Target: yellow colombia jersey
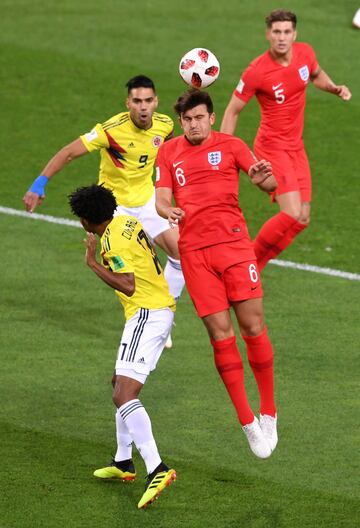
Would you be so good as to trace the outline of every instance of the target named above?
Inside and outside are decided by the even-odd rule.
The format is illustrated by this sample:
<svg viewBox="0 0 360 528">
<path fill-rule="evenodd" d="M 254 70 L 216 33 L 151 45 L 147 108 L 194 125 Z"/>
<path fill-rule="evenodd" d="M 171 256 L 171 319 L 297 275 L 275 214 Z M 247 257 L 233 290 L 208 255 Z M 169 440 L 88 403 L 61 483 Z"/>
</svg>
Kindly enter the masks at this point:
<svg viewBox="0 0 360 528">
<path fill-rule="evenodd" d="M 102 124 L 98 124 L 88 133 L 79 137 L 89 152 L 101 149 L 101 158 L 99 178 L 99 182 L 114 193 L 117 203 L 127 207 L 135 207 L 143 205 L 149 200 L 154 190 L 152 179 L 154 164 L 159 146 L 173 132 L 173 120 L 164 114 L 154 113 L 152 119 L 152 125 L 150 129 L 146 130 L 138 128 L 131 119 L 128 112 L 121 112 Z"/>
<path fill-rule="evenodd" d="M 130 319 L 140 308 L 157 309 L 168 307 L 175 311 L 175 301 L 169 292 L 168 285 L 164 277 L 162 269 L 153 247 L 144 231 L 140 222 L 132 216 L 122 215 L 113 218 L 101 238 L 101 247 L 102 265 L 116 273 L 135 273 L 135 293 L 130 297 L 116 290 L 118 296 L 124 308 L 126 320 Z"/>
</svg>

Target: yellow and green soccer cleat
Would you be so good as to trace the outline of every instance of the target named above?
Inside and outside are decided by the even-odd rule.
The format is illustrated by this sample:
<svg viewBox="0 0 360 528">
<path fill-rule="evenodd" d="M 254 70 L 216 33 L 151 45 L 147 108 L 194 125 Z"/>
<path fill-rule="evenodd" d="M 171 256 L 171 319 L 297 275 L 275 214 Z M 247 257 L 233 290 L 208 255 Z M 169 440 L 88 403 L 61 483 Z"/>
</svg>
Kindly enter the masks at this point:
<svg viewBox="0 0 360 528">
<path fill-rule="evenodd" d="M 109 465 L 109 466 L 96 470 L 93 474 L 94 476 L 102 479 L 113 480 L 132 481 L 136 478 L 136 474 L 134 466 L 132 461 L 125 461 L 117 462 L 113 459 Z"/>
<path fill-rule="evenodd" d="M 147 481 L 145 487 L 145 491 L 138 504 L 138 509 L 144 508 L 158 498 L 161 492 L 176 479 L 176 473 L 174 469 L 169 469 L 165 464 L 161 463 L 149 476 L 148 474 Z"/>
</svg>

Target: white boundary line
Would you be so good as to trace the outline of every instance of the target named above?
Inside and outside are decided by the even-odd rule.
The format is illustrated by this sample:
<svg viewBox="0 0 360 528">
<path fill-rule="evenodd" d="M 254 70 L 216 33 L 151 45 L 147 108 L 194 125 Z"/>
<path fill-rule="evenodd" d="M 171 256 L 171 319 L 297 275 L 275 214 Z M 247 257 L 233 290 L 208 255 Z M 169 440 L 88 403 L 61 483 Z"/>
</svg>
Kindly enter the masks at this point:
<svg viewBox="0 0 360 528">
<path fill-rule="evenodd" d="M 322 274 L 329 276 L 342 278 L 353 281 L 360 281 L 360 274 L 352 273 L 329 268 L 324 268 L 313 265 L 296 263 L 296 262 L 275 259 L 270 261 L 270 264 L 283 267 Z M 28 219 L 44 221 L 57 224 L 80 228 L 82 227 L 79 221 L 35 213 L 31 213 L 11 208 L 0 206 L 0 213 L 15 216 L 24 217 Z"/>
<path fill-rule="evenodd" d="M 360 281 L 360 275 L 355 273 L 347 272 L 339 270 L 328 268 L 323 268 L 318 266 L 307 264 L 301 264 L 296 262 L 273 259 L 269 263 L 277 266 L 289 268 L 316 273 L 342 278 L 354 281 Z"/>
<path fill-rule="evenodd" d="M 66 219 L 66 218 L 57 217 L 35 213 L 28 213 L 28 212 L 11 208 L 5 207 L 0 206 L 0 213 L 7 214 L 7 215 L 23 217 L 34 220 L 40 220 L 61 225 L 65 225 L 68 226 L 81 228 L 82 227 L 80 222 L 75 220 Z"/>
</svg>

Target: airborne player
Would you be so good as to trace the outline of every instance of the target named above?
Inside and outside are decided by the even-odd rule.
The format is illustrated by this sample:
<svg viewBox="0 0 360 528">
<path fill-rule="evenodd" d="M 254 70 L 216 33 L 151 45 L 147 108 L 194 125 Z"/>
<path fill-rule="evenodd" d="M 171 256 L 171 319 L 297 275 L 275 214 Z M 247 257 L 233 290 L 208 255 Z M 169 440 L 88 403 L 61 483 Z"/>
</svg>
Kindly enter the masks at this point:
<svg viewBox="0 0 360 528">
<path fill-rule="evenodd" d="M 240 168 L 248 174 L 252 182 L 264 191 L 273 191 L 276 185 L 269 162 L 263 160 L 257 161 L 245 143 L 238 138 L 211 130 L 215 120 L 212 101 L 207 92 L 196 90 L 190 90 L 178 98 L 175 108 L 185 135 L 172 139 L 161 146 L 157 159 L 156 206 L 159 213 L 171 223 L 178 223 L 180 231 L 179 248 L 186 285 L 196 309 L 208 332 L 214 352 L 215 364 L 232 401 L 253 453 L 260 458 L 268 458 L 277 445 L 277 418 L 274 398 L 273 355 L 272 347 L 264 322 L 261 283 L 253 247 L 249 237 L 245 220 L 238 203 L 238 175 Z M 235 334 L 230 315 L 230 306 L 234 310 L 247 351 L 248 359 L 257 382 L 260 398 L 260 422 L 248 402 L 245 388 L 243 364 L 237 347 Z M 173 195 L 177 206 L 171 204 Z"/>
</svg>

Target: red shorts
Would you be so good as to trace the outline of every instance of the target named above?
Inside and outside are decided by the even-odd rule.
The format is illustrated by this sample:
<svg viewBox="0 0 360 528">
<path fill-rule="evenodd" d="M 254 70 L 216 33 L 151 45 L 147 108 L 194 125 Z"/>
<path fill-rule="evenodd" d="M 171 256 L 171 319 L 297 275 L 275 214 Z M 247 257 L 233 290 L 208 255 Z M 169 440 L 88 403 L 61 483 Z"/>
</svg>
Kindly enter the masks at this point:
<svg viewBox="0 0 360 528">
<path fill-rule="evenodd" d="M 258 159 L 265 159 L 271 162 L 274 176 L 278 184 L 276 191 L 270 194 L 275 202 L 275 196 L 294 191 L 300 191 L 302 202 L 311 202 L 311 191 L 312 191 L 310 167 L 306 153 L 304 149 L 294 151 L 278 150 L 267 151 L 256 146 L 254 151 Z"/>
<path fill-rule="evenodd" d="M 218 244 L 187 252 L 181 256 L 182 269 L 188 291 L 198 314 L 201 318 L 211 314 L 229 309 L 232 302 L 240 301 L 263 296 L 261 282 L 256 259 L 252 244 L 248 238 L 233 242 Z"/>
</svg>

